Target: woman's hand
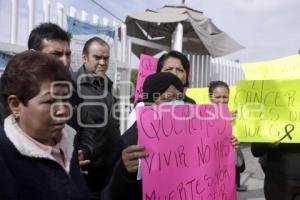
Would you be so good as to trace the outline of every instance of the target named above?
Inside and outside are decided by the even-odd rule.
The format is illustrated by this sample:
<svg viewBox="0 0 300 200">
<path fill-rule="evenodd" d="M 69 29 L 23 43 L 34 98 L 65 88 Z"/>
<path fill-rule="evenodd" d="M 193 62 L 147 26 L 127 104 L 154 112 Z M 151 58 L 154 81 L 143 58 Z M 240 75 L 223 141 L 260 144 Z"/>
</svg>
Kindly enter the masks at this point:
<svg viewBox="0 0 300 200">
<path fill-rule="evenodd" d="M 232 111 L 231 113 L 230 111 L 231 120 L 234 121 L 236 119 L 237 115 L 237 111 Z"/>
<path fill-rule="evenodd" d="M 239 144 L 240 144 L 238 140 L 235 136 L 232 136 L 231 139 L 231 143 L 234 148 L 235 149 L 239 149 Z"/>
<path fill-rule="evenodd" d="M 131 145 L 123 150 L 122 153 L 122 160 L 127 172 L 132 173 L 136 173 L 138 169 L 138 161 L 140 158 L 144 158 L 148 156 L 148 154 L 144 151 L 144 147 L 140 145 Z"/>
</svg>

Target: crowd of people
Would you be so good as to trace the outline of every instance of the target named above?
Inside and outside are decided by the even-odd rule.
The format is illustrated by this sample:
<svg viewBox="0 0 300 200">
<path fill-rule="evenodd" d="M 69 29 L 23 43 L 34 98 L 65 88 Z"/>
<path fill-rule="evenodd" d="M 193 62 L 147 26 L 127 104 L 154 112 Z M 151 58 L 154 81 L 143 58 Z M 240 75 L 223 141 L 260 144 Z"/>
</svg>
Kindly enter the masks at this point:
<svg viewBox="0 0 300 200">
<path fill-rule="evenodd" d="M 70 47 L 71 35 L 55 24 L 51 23 L 43 23 L 33 29 L 28 40 L 28 50 L 12 57 L 0 79 L 0 178 L 0 199 L 61 200 L 85 200 L 92 199 L 97 200 L 142 199 L 142 180 L 137 180 L 137 173 L 139 169 L 139 160 L 148 156 L 144 146 L 138 145 L 137 141 L 138 135 L 135 110 L 131 113 L 127 131 L 121 136 L 119 129 L 118 113 L 115 109 L 118 101 L 113 94 L 113 83 L 106 74 L 109 65 L 110 51 L 110 45 L 99 37 L 90 38 L 84 45 L 82 52 L 83 64 L 77 72 L 70 71 L 71 52 Z M 252 144 L 253 155 L 260 157 L 260 162 L 266 175 L 265 182 L 265 193 L 267 200 L 274 200 L 278 199 L 295 200 L 300 199 L 299 165 L 297 161 L 300 154 L 297 144 L 282 144 L 278 142 L 273 144 Z M 190 64 L 186 56 L 178 51 L 171 51 L 162 55 L 158 60 L 156 73 L 147 77 L 143 86 L 143 96 L 134 106 L 173 105 L 196 104 L 194 100 L 185 95 L 185 90 L 189 85 Z M 209 98 L 213 104 L 228 104 L 229 96 L 229 86 L 223 81 L 214 81 L 209 84 Z M 236 185 L 237 191 L 243 191 L 247 189 L 240 184 L 240 173 L 245 170 L 245 163 L 237 139 L 233 137 L 231 142 L 237 153 L 236 166 Z M 234 120 L 235 112 L 231 114 Z"/>
</svg>

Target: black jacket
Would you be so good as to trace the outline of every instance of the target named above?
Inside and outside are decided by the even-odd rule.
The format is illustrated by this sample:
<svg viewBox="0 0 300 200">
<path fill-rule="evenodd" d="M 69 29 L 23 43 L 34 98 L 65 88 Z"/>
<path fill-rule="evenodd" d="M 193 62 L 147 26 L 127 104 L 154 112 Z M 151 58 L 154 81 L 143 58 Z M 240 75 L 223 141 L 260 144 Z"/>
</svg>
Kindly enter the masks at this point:
<svg viewBox="0 0 300 200">
<path fill-rule="evenodd" d="M 260 157 L 260 163 L 265 173 L 266 180 L 273 181 L 281 184 L 285 184 L 295 186 L 300 186 L 300 144 L 290 144 L 282 143 L 277 146 L 272 144 L 266 143 L 252 143 L 251 148 L 252 154 L 256 157 Z"/>
<path fill-rule="evenodd" d="M 70 171 L 68 172 L 63 168 L 57 162 L 45 157 L 37 156 L 32 148 L 22 151 L 16 147 L 10 136 L 10 139 L 1 127 L 0 130 L 0 197 L 1 200 L 60 200 L 86 200 L 90 199 L 90 194 L 80 171 L 77 152 L 74 150 L 70 162 Z M 23 142 L 21 140 L 17 142 Z M 28 147 L 25 144 L 24 147 Z"/>
<path fill-rule="evenodd" d="M 79 118 L 82 124 L 77 138 L 76 139 L 76 147 L 84 152 L 84 158 L 91 160 L 91 164 L 90 164 L 84 168 L 89 172 L 87 179 L 91 190 L 98 190 L 103 187 L 111 172 L 116 162 L 116 157 L 121 151 L 119 143 L 120 143 L 119 123 L 114 116 L 115 112 L 114 107 L 117 102 L 112 93 L 112 81 L 106 76 L 106 80 L 98 81 L 87 74 L 83 65 L 72 77 L 73 81 L 77 83 L 77 93 L 83 100 L 83 102 L 78 110 Z"/>
<path fill-rule="evenodd" d="M 101 195 L 101 200 L 142 200 L 142 181 L 137 180 L 137 173 L 128 173 L 125 168 L 121 159 L 121 153 L 120 155 L 120 159 L 117 163 L 115 167 L 111 178 L 108 185 L 106 186 Z M 138 135 L 137 125 L 135 122 L 122 136 L 122 143 L 123 149 L 131 145 L 137 145 Z"/>
<path fill-rule="evenodd" d="M 76 83 L 73 82 L 71 83 L 73 87 L 72 95 L 70 99 L 70 103 L 72 106 L 73 110 L 73 114 L 71 118 L 68 122 L 67 124 L 69 125 L 76 130 L 77 134 L 78 133 L 81 131 L 80 124 L 79 126 L 77 119 L 78 115 L 78 106 L 83 102 L 82 98 L 79 97 L 77 91 L 77 87 Z"/>
</svg>

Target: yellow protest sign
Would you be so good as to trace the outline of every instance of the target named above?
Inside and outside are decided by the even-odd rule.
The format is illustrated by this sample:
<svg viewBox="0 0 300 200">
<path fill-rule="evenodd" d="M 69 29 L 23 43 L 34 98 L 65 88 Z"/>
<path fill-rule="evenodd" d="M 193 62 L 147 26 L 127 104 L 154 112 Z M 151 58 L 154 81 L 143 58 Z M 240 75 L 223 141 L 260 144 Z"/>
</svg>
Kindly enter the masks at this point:
<svg viewBox="0 0 300 200">
<path fill-rule="evenodd" d="M 186 92 L 186 95 L 191 98 L 198 104 L 208 104 L 210 103 L 208 91 L 208 90 L 207 86 L 206 88 L 188 88 Z"/>
<path fill-rule="evenodd" d="M 268 80 L 238 81 L 237 84 L 236 93 L 232 100 L 238 111 L 237 119 L 234 121 L 233 132 L 240 142 L 271 142 L 280 141 L 284 143 L 300 143 L 300 90 L 298 89 L 300 82 L 299 78 L 294 80 Z"/>
<path fill-rule="evenodd" d="M 210 102 L 208 89 L 207 87 L 205 88 L 188 88 L 186 92 L 186 95 L 191 98 L 197 103 L 195 104 L 208 104 L 212 103 Z M 232 100 L 235 95 L 236 88 L 237 87 L 233 86 L 228 87 L 230 88 L 229 106 L 230 111 L 231 110 L 235 110 L 235 108 Z"/>
<path fill-rule="evenodd" d="M 247 80 L 262 80 L 283 79 L 299 79 L 300 77 L 300 53 L 299 55 L 295 55 L 286 57 L 279 59 L 268 61 L 254 63 L 250 63 L 242 64 L 245 75 Z"/>
</svg>

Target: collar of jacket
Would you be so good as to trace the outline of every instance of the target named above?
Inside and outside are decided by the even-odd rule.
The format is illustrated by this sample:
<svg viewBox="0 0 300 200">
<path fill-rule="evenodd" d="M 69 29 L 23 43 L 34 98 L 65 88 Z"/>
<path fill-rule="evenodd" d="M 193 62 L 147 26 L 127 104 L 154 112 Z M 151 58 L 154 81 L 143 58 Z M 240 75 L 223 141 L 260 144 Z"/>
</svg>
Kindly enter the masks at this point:
<svg viewBox="0 0 300 200">
<path fill-rule="evenodd" d="M 82 76 L 89 73 L 86 70 L 84 65 L 82 65 L 77 72 L 73 74 L 73 81 L 78 84 L 78 83 L 83 84 L 93 84 L 94 80 L 96 79 L 90 76 L 85 76 L 81 78 L 80 77 L 80 82 L 77 81 L 81 75 Z M 108 82 L 108 87 L 109 91 L 111 91 L 113 83 L 107 75 L 104 76 L 107 78 Z"/>
<path fill-rule="evenodd" d="M 41 149 L 35 144 L 27 138 L 21 133 L 21 129 L 16 122 L 12 114 L 5 119 L 4 123 L 4 127 L 5 133 L 7 137 L 12 143 L 15 147 L 22 155 L 34 158 L 43 158 L 55 161 L 54 157 L 49 154 Z M 67 125 L 64 126 L 62 137 L 65 137 L 64 144 L 63 144 L 66 148 L 64 151 L 66 158 L 66 170 L 69 174 L 70 170 L 70 166 L 73 153 L 74 150 L 73 143 L 76 132 L 74 129 Z"/>
</svg>

